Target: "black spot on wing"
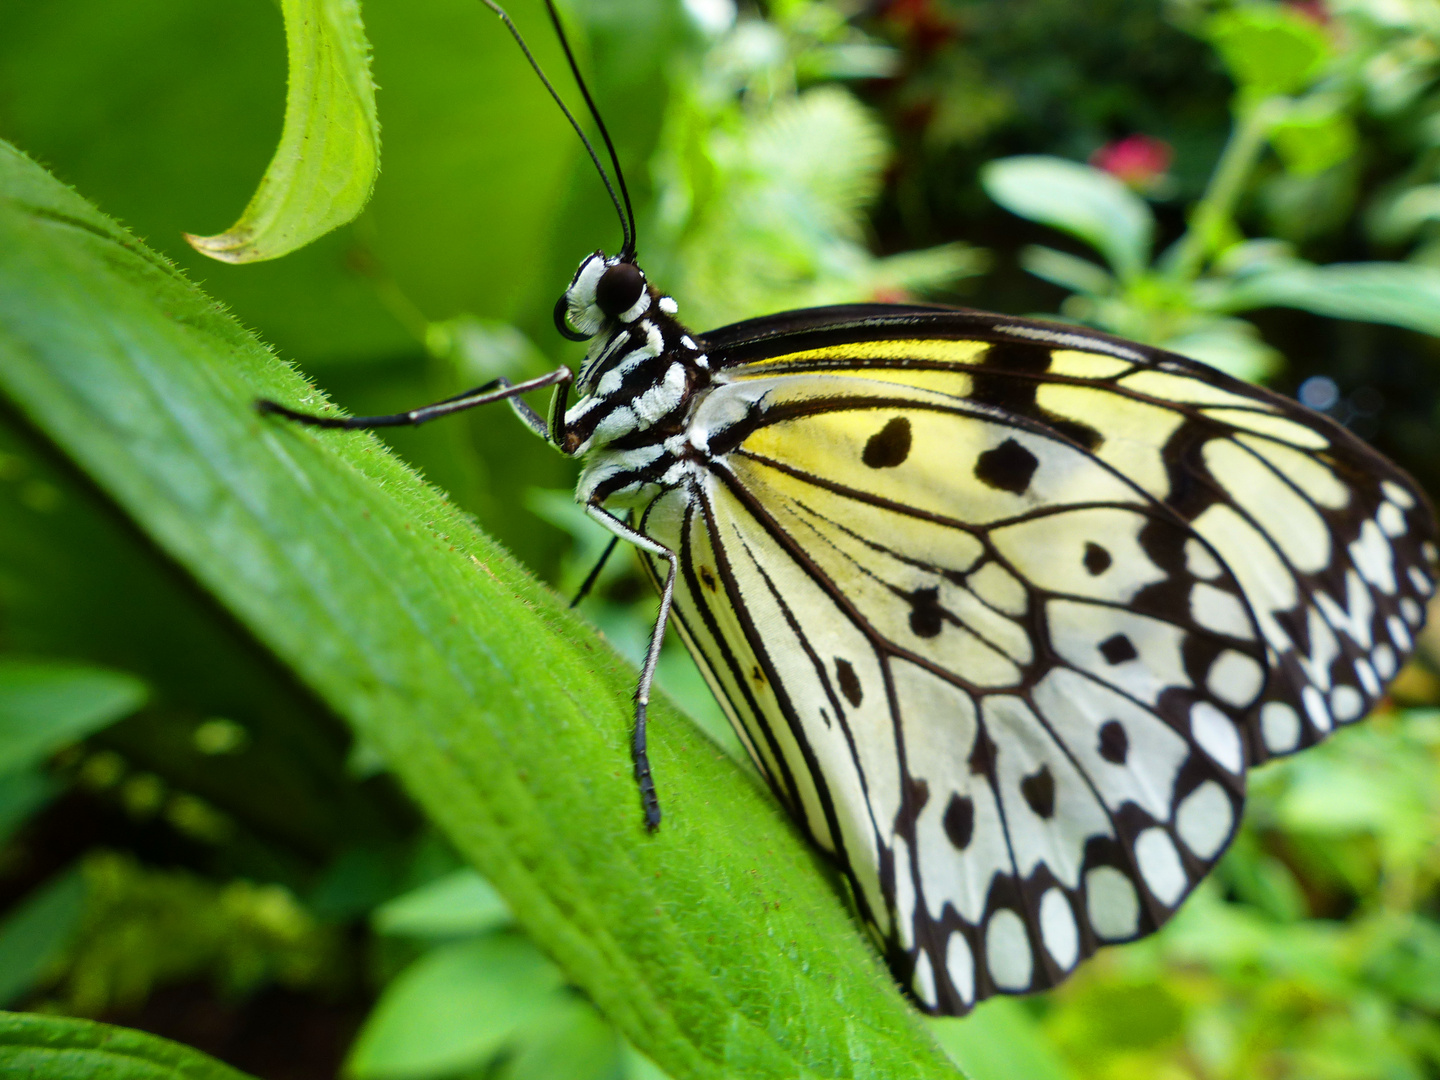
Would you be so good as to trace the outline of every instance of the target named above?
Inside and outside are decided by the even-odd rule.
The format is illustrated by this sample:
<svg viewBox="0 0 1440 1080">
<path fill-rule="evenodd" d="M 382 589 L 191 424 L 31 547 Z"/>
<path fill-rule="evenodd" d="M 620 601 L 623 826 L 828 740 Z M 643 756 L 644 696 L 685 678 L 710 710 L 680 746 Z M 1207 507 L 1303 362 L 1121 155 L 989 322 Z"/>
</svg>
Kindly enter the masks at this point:
<svg viewBox="0 0 1440 1080">
<path fill-rule="evenodd" d="M 1111 556 L 1105 548 L 1093 542 L 1086 542 L 1083 558 L 1083 564 L 1086 570 L 1093 576 L 1097 576 L 1109 568 L 1113 561 Z"/>
<path fill-rule="evenodd" d="M 895 417 L 889 421 L 876 433 L 868 439 L 862 453 L 862 462 L 872 469 L 893 468 L 903 463 L 909 455 L 912 444 L 911 422 L 905 417 Z"/>
<path fill-rule="evenodd" d="M 699 570 L 699 575 L 702 582 L 706 589 L 713 593 L 717 590 L 717 583 L 715 578 L 709 567 L 702 565 Z"/>
<path fill-rule="evenodd" d="M 1139 654 L 1130 640 L 1126 635 L 1117 633 L 1099 644 L 1099 650 L 1109 664 L 1116 665 L 1137 658 Z"/>
<path fill-rule="evenodd" d="M 1039 462 L 1032 452 L 1013 439 L 1008 439 L 999 445 L 980 454 L 973 471 L 976 478 L 992 488 L 1022 495 L 1027 490 Z"/>
<path fill-rule="evenodd" d="M 859 707 L 863 699 L 863 691 L 858 677 L 851 662 L 836 656 L 835 661 L 837 680 L 841 691 L 852 707 Z"/>
<path fill-rule="evenodd" d="M 1093 453 L 1100 447 L 1104 440 L 1102 433 L 1098 430 L 1080 422 L 1065 418 L 1041 409 L 1037 409 L 1038 419 L 1060 434 L 1070 439 L 1088 451 Z"/>
<path fill-rule="evenodd" d="M 1047 765 L 1042 765 L 1037 772 L 1022 779 L 1020 785 L 1021 793 L 1032 810 L 1043 819 L 1048 819 L 1053 816 L 1055 804 L 1055 785 L 1053 777 Z"/>
<path fill-rule="evenodd" d="M 994 778 L 997 748 L 982 724 L 978 729 L 969 759 L 970 773 L 988 778 Z"/>
<path fill-rule="evenodd" d="M 956 794 L 951 797 L 943 816 L 942 821 L 947 837 L 955 848 L 962 851 L 967 848 L 973 836 L 974 824 L 974 803 L 969 797 Z"/>
<path fill-rule="evenodd" d="M 1045 346 L 1016 342 L 998 342 L 987 350 L 981 367 L 973 375 L 972 399 L 1040 422 L 1089 451 L 1095 451 L 1104 441 L 1101 431 L 1082 422 L 1051 413 L 1037 403 L 1037 391 L 1042 381 L 1034 377 L 1048 372 L 1051 362 L 1051 350 Z"/>
<path fill-rule="evenodd" d="M 1036 397 L 1033 380 L 1018 380 L 1011 377 L 1016 374 L 1040 375 L 1048 371 L 1051 361 L 1050 349 L 1041 345 L 1010 341 L 992 343 L 985 353 L 979 369 L 973 375 L 972 397 L 985 403 L 1020 412 L 1035 402 Z"/>
<path fill-rule="evenodd" d="M 1122 724 L 1118 721 L 1112 719 L 1101 725 L 1098 732 L 1099 744 L 1098 748 L 1100 756 L 1105 760 L 1118 765 L 1124 765 L 1128 754 L 1128 737 Z"/>
<path fill-rule="evenodd" d="M 929 638 L 937 636 L 943 627 L 944 612 L 939 603 L 937 587 L 918 589 L 906 596 L 912 608 L 909 620 L 911 631 L 920 637 Z"/>
</svg>

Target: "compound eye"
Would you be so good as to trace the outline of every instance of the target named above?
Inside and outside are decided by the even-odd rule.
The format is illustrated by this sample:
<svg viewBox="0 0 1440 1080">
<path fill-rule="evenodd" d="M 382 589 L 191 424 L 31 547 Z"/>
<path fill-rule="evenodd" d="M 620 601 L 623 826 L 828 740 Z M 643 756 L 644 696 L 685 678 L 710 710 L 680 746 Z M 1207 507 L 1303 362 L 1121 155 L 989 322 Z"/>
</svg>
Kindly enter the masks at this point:
<svg viewBox="0 0 1440 1080">
<path fill-rule="evenodd" d="M 614 318 L 633 307 L 643 292 L 645 280 L 643 273 L 634 263 L 620 262 L 606 269 L 596 285 L 595 303 L 607 317 Z"/>
</svg>

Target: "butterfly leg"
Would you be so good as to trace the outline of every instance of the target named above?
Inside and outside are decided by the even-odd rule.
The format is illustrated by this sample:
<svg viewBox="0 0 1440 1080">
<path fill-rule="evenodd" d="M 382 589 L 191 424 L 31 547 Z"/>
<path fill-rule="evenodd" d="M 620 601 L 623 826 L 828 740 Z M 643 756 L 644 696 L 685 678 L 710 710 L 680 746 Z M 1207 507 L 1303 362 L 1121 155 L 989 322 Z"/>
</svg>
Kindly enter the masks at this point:
<svg viewBox="0 0 1440 1080">
<path fill-rule="evenodd" d="M 636 782 L 639 787 L 647 830 L 653 831 L 659 826 L 661 816 L 647 752 L 646 730 L 648 702 L 670 612 L 678 569 L 678 557 L 676 553 L 634 529 L 597 503 L 587 503 L 584 508 L 591 517 L 622 539 L 666 560 L 669 567 L 661 593 L 661 600 L 648 651 L 642 667 L 634 698 L 636 707 L 632 741 L 632 753 Z"/>
<path fill-rule="evenodd" d="M 613 552 L 620 539 L 619 535 L 614 535 L 577 591 L 569 606 L 573 609 L 579 605 L 589 594 Z"/>
<path fill-rule="evenodd" d="M 477 388 L 432 404 L 402 413 L 360 417 L 325 417 L 301 412 L 267 399 L 256 401 L 256 409 L 263 414 L 275 414 L 316 427 L 346 429 L 365 429 L 393 426 L 415 426 L 443 416 L 502 400 L 507 401 L 520 419 L 536 434 L 550 442 L 552 433 L 550 425 L 517 395 L 551 386 L 567 387 L 574 375 L 568 367 L 562 367 L 545 375 L 516 384 L 503 377 Z M 557 395 L 557 400 L 563 400 L 563 395 Z"/>
</svg>

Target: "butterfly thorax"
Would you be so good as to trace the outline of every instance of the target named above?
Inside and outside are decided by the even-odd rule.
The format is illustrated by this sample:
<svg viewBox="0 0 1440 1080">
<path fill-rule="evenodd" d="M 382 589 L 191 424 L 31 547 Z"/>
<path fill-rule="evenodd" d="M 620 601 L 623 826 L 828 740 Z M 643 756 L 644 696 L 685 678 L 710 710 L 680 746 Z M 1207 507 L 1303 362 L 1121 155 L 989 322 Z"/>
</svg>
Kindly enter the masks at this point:
<svg viewBox="0 0 1440 1080">
<path fill-rule="evenodd" d="M 677 303 L 648 284 L 637 267 L 596 253 L 584 262 L 562 301 L 571 325 L 595 335 L 573 385 L 577 400 L 566 412 L 563 450 L 584 458 L 585 465 L 576 494 L 581 502 L 643 497 L 657 485 L 674 484 L 691 454 L 685 439 L 686 421 L 698 397 L 711 383 L 709 360 L 703 348 L 676 318 Z M 621 284 L 633 288 L 635 300 L 617 312 L 614 308 L 631 298 L 631 291 L 606 296 L 607 274 L 629 278 Z"/>
</svg>

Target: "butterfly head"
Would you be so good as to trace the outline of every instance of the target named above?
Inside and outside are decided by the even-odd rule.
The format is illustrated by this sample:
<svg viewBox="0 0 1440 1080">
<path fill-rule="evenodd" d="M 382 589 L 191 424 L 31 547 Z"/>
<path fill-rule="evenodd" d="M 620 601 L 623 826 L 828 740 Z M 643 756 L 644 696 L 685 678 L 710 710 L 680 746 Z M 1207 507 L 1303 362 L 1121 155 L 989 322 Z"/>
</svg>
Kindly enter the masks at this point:
<svg viewBox="0 0 1440 1080">
<path fill-rule="evenodd" d="M 644 273 L 631 259 L 622 256 L 608 257 L 598 250 L 582 262 L 569 287 L 556 304 L 555 323 L 561 334 L 573 340 L 585 340 L 595 335 L 609 322 L 631 323 L 649 309 L 651 300 Z"/>
</svg>

